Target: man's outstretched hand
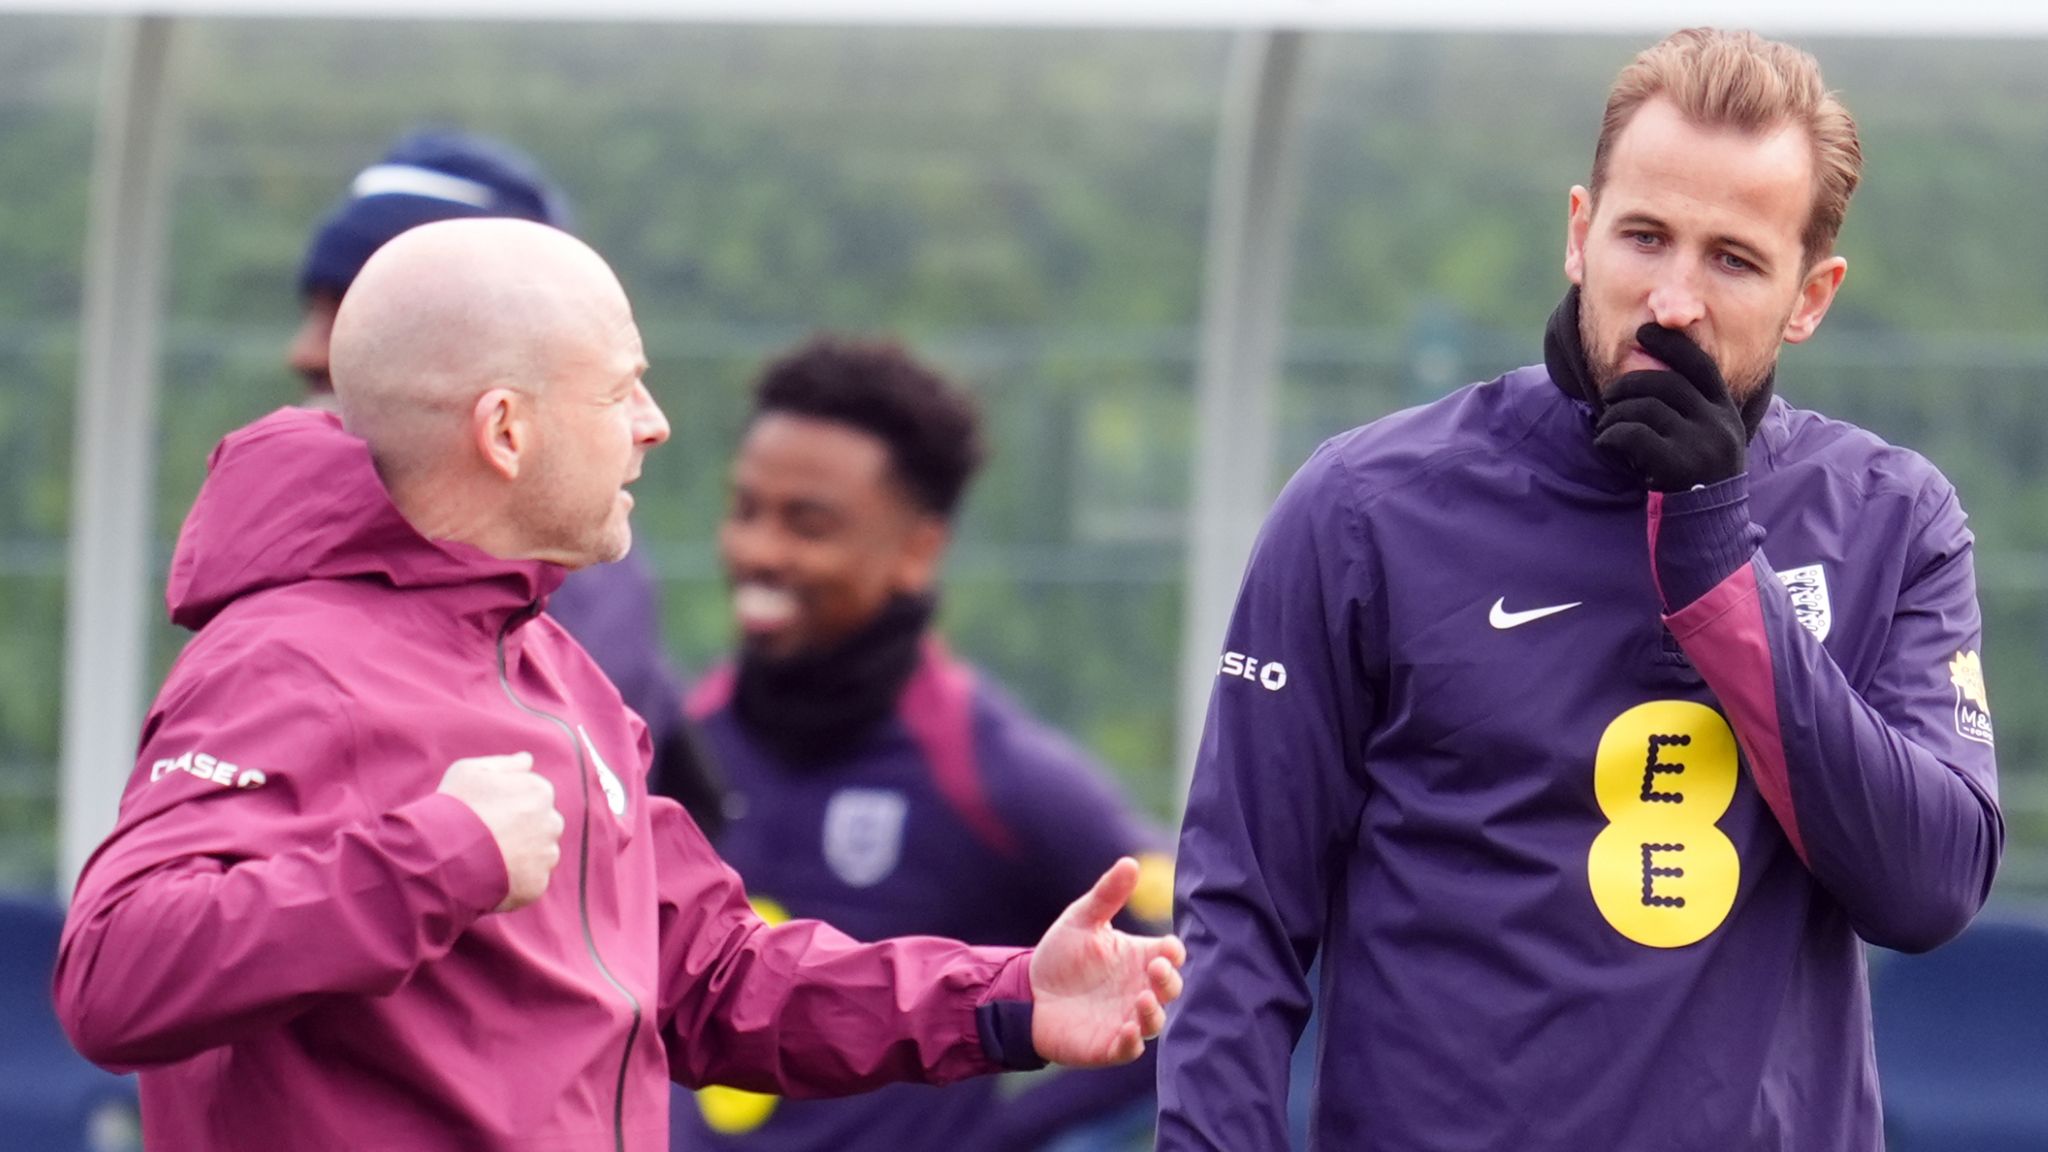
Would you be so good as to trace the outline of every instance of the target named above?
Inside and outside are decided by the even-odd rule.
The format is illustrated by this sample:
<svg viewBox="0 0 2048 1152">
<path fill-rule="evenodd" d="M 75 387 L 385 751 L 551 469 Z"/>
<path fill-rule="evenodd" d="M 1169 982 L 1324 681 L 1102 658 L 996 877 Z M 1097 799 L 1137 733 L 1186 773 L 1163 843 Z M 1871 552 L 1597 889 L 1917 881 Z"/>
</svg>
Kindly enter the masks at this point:
<svg viewBox="0 0 2048 1152">
<path fill-rule="evenodd" d="M 1157 1035 L 1165 1023 L 1164 1006 L 1180 996 L 1185 948 L 1176 936 L 1136 936 L 1114 929 L 1111 922 L 1136 889 L 1140 868 L 1135 860 L 1123 857 L 1085 894 L 1068 907 L 1042 937 L 1030 961 L 1029 974 L 1033 998 L 1031 1040 L 1040 1058 L 1064 1065 L 1084 1067 L 1125 1063 L 1140 1056 L 1145 1040 Z"/>
</svg>

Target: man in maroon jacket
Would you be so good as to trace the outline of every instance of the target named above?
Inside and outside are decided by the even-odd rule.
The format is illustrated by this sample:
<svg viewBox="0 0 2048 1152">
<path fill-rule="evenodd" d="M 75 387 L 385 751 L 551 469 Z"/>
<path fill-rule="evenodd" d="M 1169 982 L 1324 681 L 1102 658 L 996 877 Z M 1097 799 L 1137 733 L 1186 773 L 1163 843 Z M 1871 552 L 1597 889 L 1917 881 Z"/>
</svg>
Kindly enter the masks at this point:
<svg viewBox="0 0 2048 1152">
<path fill-rule="evenodd" d="M 668 425 L 641 380 L 646 364 L 627 300 L 604 262 L 574 238 L 527 221 L 465 220 L 422 226 L 392 241 L 368 262 L 335 319 L 332 368 L 343 415 L 287 409 L 228 437 L 182 530 L 167 597 L 175 620 L 197 631 L 150 711 L 117 828 L 85 868 L 67 925 L 55 986 L 60 1015 L 79 1050 L 104 1065 L 141 1069 L 145 1138 L 152 1149 L 665 1149 L 669 1078 L 806 1096 L 847 1093 L 902 1079 L 936 1082 L 1048 1061 L 1091 1066 L 1134 1059 L 1179 990 L 1177 939 L 1127 936 L 1108 924 L 1136 884 L 1136 864 L 1120 861 L 1048 931 L 1036 950 L 980 948 L 925 937 L 862 945 L 816 921 L 767 927 L 681 808 L 646 791 L 647 731 L 581 649 L 540 609 L 567 569 L 622 556 L 631 544 L 629 485 Z"/>
<path fill-rule="evenodd" d="M 412 131 L 397 139 L 379 160 L 358 172 L 312 234 L 301 262 L 298 283 L 303 318 L 287 349 L 287 364 L 305 383 L 304 404 L 331 409 L 336 403 L 330 370 L 332 332 L 339 307 L 367 259 L 392 238 L 423 224 L 442 220 L 487 217 L 523 218 L 574 233 L 569 198 L 526 153 L 502 141 L 465 132 L 432 128 Z M 717 770 L 700 749 L 682 709 L 683 681 L 663 649 L 659 581 L 642 556 L 635 553 L 618 562 L 576 568 L 549 599 L 548 610 L 592 657 L 648 727 L 653 746 L 650 788 L 683 804 L 694 820 L 714 839 L 723 823 L 723 797 Z"/>
</svg>

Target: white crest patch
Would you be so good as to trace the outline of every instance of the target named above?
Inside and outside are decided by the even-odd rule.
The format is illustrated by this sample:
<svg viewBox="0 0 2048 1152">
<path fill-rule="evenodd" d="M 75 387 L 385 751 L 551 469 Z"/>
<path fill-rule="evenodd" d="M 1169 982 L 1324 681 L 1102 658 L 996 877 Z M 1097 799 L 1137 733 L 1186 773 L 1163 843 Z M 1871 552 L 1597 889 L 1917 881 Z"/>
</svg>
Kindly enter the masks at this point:
<svg viewBox="0 0 2048 1152">
<path fill-rule="evenodd" d="M 616 817 L 624 818 L 627 807 L 627 793 L 622 783 L 605 762 L 585 728 L 579 724 L 577 731 L 581 736 L 588 755 L 595 768 L 609 808 Z"/>
<path fill-rule="evenodd" d="M 835 793 L 829 800 L 824 817 L 823 852 L 827 863 L 842 881 L 854 888 L 870 887 L 888 876 L 898 863 L 908 802 L 902 794 L 892 790 L 865 788 L 846 788 Z"/>
<path fill-rule="evenodd" d="M 1831 609 L 1825 572 L 1819 563 L 1778 572 L 1779 577 L 1789 593 L 1798 621 L 1819 640 L 1826 640 L 1831 628 Z"/>
</svg>

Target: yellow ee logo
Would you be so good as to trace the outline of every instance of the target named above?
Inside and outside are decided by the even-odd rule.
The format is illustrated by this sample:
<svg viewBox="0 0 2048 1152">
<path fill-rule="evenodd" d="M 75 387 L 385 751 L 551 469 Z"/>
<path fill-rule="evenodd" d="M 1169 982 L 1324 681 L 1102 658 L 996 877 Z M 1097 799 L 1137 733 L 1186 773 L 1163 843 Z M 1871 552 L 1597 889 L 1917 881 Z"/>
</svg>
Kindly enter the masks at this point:
<svg viewBox="0 0 2048 1152">
<path fill-rule="evenodd" d="M 724 1135 L 738 1135 L 753 1132 L 766 1123 L 777 1107 L 780 1098 L 772 1094 L 754 1092 L 722 1085 L 709 1085 L 695 1092 L 698 1108 L 707 1126 L 714 1132 Z M 787 910 L 771 899 L 757 896 L 751 899 L 756 912 L 768 925 L 780 924 L 792 919 Z"/>
<path fill-rule="evenodd" d="M 1610 924 L 1626 938 L 1651 947 L 1678 948 L 1704 939 L 1725 921 L 1736 895 L 1741 870 L 1735 846 L 1716 825 L 1732 802 L 1739 769 L 1735 738 L 1726 720 L 1710 707 L 1689 701 L 1653 701 L 1630 709 L 1611 723 L 1603 734 L 1595 756 L 1595 797 L 1609 824 L 1592 843 L 1588 860 L 1589 882 L 1597 907 Z"/>
</svg>

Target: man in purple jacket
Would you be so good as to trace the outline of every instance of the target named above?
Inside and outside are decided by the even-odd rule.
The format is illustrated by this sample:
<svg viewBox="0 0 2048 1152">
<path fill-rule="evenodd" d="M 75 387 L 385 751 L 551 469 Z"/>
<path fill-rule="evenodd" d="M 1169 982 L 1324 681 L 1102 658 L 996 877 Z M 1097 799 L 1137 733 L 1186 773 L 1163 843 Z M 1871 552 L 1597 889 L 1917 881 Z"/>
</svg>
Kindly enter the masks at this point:
<svg viewBox="0 0 2048 1152">
<path fill-rule="evenodd" d="M 965 392 L 893 344 L 817 338 L 768 365 L 757 383 L 753 413 L 733 467 L 731 501 L 719 535 L 741 638 L 735 662 L 705 677 L 691 708 L 731 787 L 733 821 L 715 843 L 766 915 L 816 917 L 860 939 L 934 933 L 982 944 L 1029 943 L 1053 921 L 1066 900 L 1122 855 L 1139 856 L 1147 865 L 1129 926 L 1159 928 L 1170 913 L 1171 878 L 1162 835 L 1134 812 L 1099 766 L 946 649 L 932 630 L 938 574 L 955 513 L 984 455 L 979 415 Z M 1012 1095 L 987 1078 L 941 1089 L 904 1085 L 841 1101 L 788 1101 L 714 1086 L 677 1105 L 675 1148 L 746 1152 L 925 1152 L 1029 1150 L 1090 1117 L 1150 1103 L 1154 1071 L 1147 1060 L 1114 1071 L 1057 1074 Z"/>
<path fill-rule="evenodd" d="M 330 369 L 332 329 L 339 305 L 367 259 L 385 243 L 410 228 L 440 220 L 487 217 L 521 218 L 569 231 L 573 217 L 567 197 L 526 154 L 502 142 L 466 133 L 426 128 L 400 137 L 379 161 L 360 172 L 314 232 L 300 265 L 299 286 L 304 316 L 287 350 L 287 364 L 304 379 L 308 405 L 330 408 L 335 402 Z M 715 835 L 724 815 L 717 772 L 699 748 L 682 710 L 683 682 L 663 651 L 658 585 L 651 567 L 636 553 L 578 570 L 550 597 L 548 609 L 592 656 L 648 728 L 654 747 L 652 786 L 679 801 L 706 832 Z"/>
<path fill-rule="evenodd" d="M 1313 1127 L 1322 1148 L 1874 1152 L 1883 1145 L 1861 944 L 1930 949 L 1959 932 L 1988 895 L 2002 843 L 1969 534 L 1953 489 L 1924 458 L 1773 397 L 1777 349 L 1814 333 L 1845 275 L 1832 246 L 1861 166 L 1854 125 L 1805 53 L 1749 35 L 1689 29 L 1640 54 L 1612 88 L 1588 186 L 1571 189 L 1564 267 L 1572 286 L 1546 332 L 1544 362 L 1342 435 L 1320 448 L 1281 495 L 1257 543 L 1227 637 L 1179 846 L 1179 925 L 1190 950 L 1186 992 L 1161 1049 L 1161 1149 L 1282 1150 L 1287 1057 L 1312 999 L 1303 974 L 1319 954 L 1321 1033 Z"/>
<path fill-rule="evenodd" d="M 601 258 L 565 233 L 523 220 L 477 219 L 424 224 L 372 255 L 335 318 L 333 364 L 342 414 L 288 408 L 227 437 L 180 535 L 167 595 L 175 621 L 196 630 L 151 709 L 116 828 L 84 868 L 65 928 L 54 986 L 59 1016 L 76 1046 L 97 1063 L 140 1071 L 146 1144 L 156 1150 L 520 1149 L 524 1152 L 652 1151 L 668 1146 L 668 1080 L 727 1083 L 794 1096 L 842 1094 L 905 1079 L 937 1082 L 1050 1060 L 1084 1065 L 1134 1060 L 1179 988 L 1177 940 L 1128 936 L 1108 924 L 1137 883 L 1137 863 L 1121 860 L 1029 950 L 982 948 L 928 937 L 861 944 L 815 920 L 767 926 L 679 805 L 646 792 L 647 730 L 580 647 L 541 609 L 567 569 L 619 558 L 631 545 L 629 485 L 669 427 L 641 379 L 647 367 L 627 299 Z"/>
</svg>

